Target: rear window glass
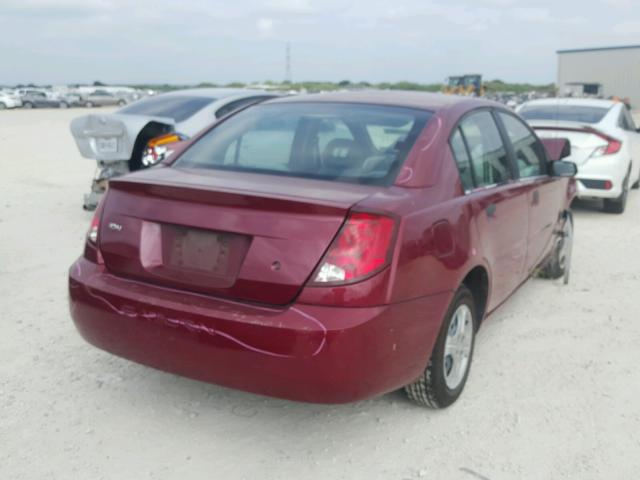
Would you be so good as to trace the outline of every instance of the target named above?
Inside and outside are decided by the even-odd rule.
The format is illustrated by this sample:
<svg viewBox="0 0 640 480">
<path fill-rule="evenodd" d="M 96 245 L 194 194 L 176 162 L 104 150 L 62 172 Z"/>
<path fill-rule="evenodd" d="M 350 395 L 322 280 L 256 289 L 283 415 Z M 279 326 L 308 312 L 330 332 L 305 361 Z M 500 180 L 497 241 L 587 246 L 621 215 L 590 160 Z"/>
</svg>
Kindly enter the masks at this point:
<svg viewBox="0 0 640 480">
<path fill-rule="evenodd" d="M 396 107 L 331 103 L 291 103 L 258 105 L 234 115 L 210 131 L 184 153 L 175 163 L 175 167 L 220 169 L 236 171 L 244 171 L 357 183 L 385 185 L 392 182 L 420 133 L 432 114 L 425 111 Z"/>
<path fill-rule="evenodd" d="M 564 105 L 546 105 L 542 106 L 526 106 L 517 112 L 527 120 L 541 120 L 564 121 L 568 121 L 593 124 L 598 123 L 603 119 L 610 108 Z"/>
<path fill-rule="evenodd" d="M 192 116 L 203 108 L 216 100 L 215 98 L 205 97 L 168 95 L 170 96 L 160 96 L 141 100 L 134 103 L 119 110 L 118 113 L 166 117 L 170 118 L 177 122 L 182 122 Z"/>
</svg>

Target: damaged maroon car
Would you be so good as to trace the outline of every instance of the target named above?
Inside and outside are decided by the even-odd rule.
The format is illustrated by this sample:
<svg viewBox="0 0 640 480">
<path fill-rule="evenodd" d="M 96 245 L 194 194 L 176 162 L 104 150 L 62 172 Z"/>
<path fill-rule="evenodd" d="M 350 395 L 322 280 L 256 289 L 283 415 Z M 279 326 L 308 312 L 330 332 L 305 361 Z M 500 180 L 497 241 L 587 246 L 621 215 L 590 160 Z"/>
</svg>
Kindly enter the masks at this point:
<svg viewBox="0 0 640 480">
<path fill-rule="evenodd" d="M 573 229 L 569 205 L 575 194 L 575 165 L 560 160 L 570 152 L 565 140 L 549 140 L 548 150 L 521 118 L 497 104 L 470 98 L 403 92 L 366 92 L 299 96 L 272 100 L 233 114 L 184 145 L 163 165 L 112 180 L 90 228 L 83 256 L 69 269 L 70 312 L 82 337 L 99 348 L 152 367 L 241 390 L 302 401 L 333 403 L 360 400 L 404 387 L 413 400 L 430 407 L 447 407 L 460 396 L 470 370 L 475 334 L 481 322 L 536 271 L 554 279 L 568 274 Z"/>
</svg>

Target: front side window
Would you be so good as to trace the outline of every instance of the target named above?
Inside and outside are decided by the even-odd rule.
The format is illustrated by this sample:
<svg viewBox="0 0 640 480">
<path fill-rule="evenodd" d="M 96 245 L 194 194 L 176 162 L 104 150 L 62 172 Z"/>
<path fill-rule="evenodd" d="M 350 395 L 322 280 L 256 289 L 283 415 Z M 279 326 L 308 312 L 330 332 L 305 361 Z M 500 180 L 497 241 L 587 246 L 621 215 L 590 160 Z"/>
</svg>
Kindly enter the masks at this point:
<svg viewBox="0 0 640 480">
<path fill-rule="evenodd" d="M 543 175 L 545 171 L 546 155 L 542 144 L 521 121 L 512 115 L 500 112 L 498 114 L 504 126 L 514 151 L 518 171 L 521 178 L 532 177 Z"/>
<path fill-rule="evenodd" d="M 173 166 L 183 168 L 201 168 L 262 173 L 337 181 L 382 185 L 390 185 L 432 113 L 425 111 L 398 107 L 333 103 L 302 103 L 270 103 L 257 105 L 233 115 L 208 132 L 176 161 Z"/>
<path fill-rule="evenodd" d="M 460 127 L 468 146 L 471 163 L 477 187 L 485 187 L 505 183 L 510 179 L 509 162 L 507 153 L 497 126 L 490 111 L 481 111 L 468 116 L 461 122 Z"/>
</svg>

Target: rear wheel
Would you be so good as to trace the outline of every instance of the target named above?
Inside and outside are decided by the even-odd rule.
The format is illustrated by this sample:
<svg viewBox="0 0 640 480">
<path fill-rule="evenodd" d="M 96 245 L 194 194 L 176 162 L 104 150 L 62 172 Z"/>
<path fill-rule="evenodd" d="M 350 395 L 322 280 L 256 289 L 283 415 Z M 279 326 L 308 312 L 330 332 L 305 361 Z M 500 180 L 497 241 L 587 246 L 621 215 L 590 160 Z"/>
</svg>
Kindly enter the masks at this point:
<svg viewBox="0 0 640 480">
<path fill-rule="evenodd" d="M 117 105 L 121 107 L 125 106 L 126 104 L 127 103 L 123 100 L 119 100 L 121 101 L 118 101 Z"/>
<path fill-rule="evenodd" d="M 571 214 L 567 212 L 567 217 L 563 226 L 562 230 L 556 237 L 554 248 L 549 258 L 539 272 L 539 276 L 543 278 L 556 279 L 564 277 L 568 284 L 571 261 L 571 255 L 573 248 L 573 220 Z"/>
<path fill-rule="evenodd" d="M 604 210 L 606 213 L 621 214 L 625 211 L 629 191 L 630 173 L 628 173 L 624 181 L 621 195 L 615 199 L 604 199 Z"/>
<path fill-rule="evenodd" d="M 59 108 L 64 109 L 69 108 L 69 107 L 68 103 L 67 103 L 63 101 L 64 102 L 60 102 L 59 107 Z"/>
<path fill-rule="evenodd" d="M 6 103 L 0 102 L 0 110 L 3 110 L 7 108 L 8 107 L 4 104 Z"/>
<path fill-rule="evenodd" d="M 456 293 L 446 316 L 429 361 L 424 373 L 415 381 L 404 388 L 410 399 L 419 404 L 431 408 L 446 408 L 455 402 L 461 394 L 467 379 L 472 358 L 477 324 L 476 309 L 472 293 L 463 285 Z"/>
<path fill-rule="evenodd" d="M 89 101 L 85 102 L 85 107 L 90 108 L 92 108 L 94 106 L 93 102 Z"/>
<path fill-rule="evenodd" d="M 34 105 L 30 102 L 24 102 L 23 104 L 23 108 L 30 109 L 34 107 Z"/>
</svg>

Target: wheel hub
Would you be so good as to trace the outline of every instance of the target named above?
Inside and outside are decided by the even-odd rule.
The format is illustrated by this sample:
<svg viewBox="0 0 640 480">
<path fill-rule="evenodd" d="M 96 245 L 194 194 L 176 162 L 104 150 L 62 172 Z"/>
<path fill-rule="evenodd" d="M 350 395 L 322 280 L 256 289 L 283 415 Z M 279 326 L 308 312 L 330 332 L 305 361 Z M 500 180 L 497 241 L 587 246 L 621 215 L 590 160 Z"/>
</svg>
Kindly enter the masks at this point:
<svg viewBox="0 0 640 480">
<path fill-rule="evenodd" d="M 473 321 L 471 309 L 465 304 L 458 307 L 454 313 L 450 322 L 445 343 L 443 367 L 446 386 L 453 391 L 460 385 L 466 374 L 468 368 L 471 353 L 473 334 Z"/>
</svg>

